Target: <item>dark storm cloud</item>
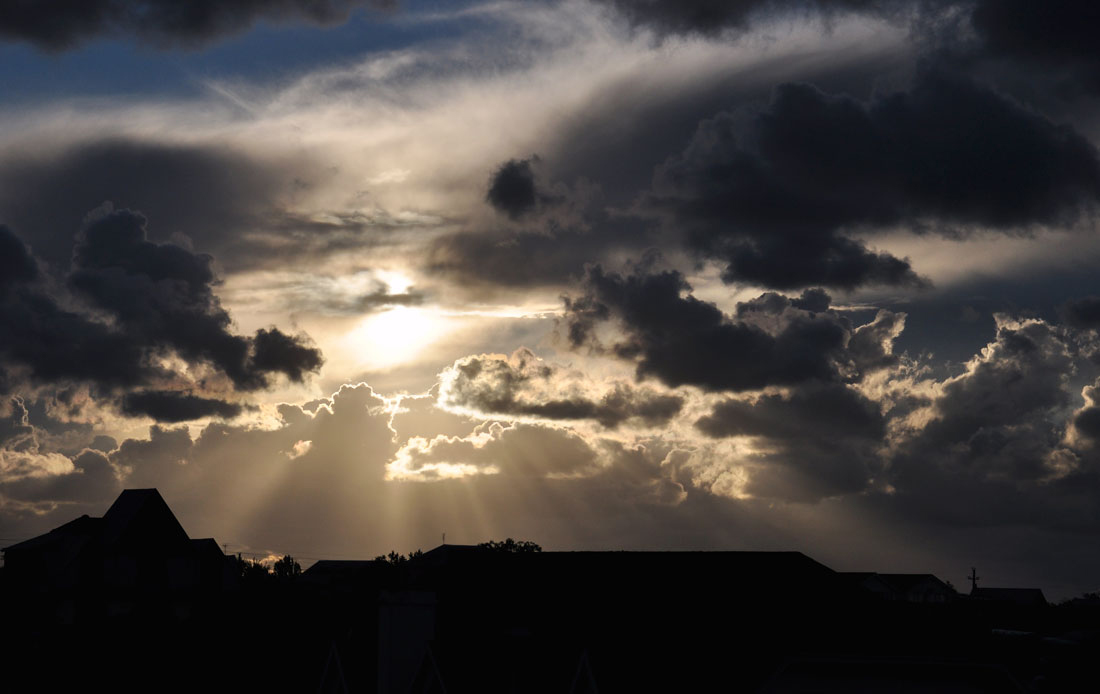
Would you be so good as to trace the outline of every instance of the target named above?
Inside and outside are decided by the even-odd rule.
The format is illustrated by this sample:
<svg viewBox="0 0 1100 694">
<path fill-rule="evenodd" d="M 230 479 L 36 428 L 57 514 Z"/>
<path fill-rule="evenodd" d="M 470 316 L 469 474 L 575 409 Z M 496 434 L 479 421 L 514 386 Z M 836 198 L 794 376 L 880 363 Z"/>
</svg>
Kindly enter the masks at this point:
<svg viewBox="0 0 1100 694">
<path fill-rule="evenodd" d="M 584 264 L 638 254 L 650 246 L 666 247 L 671 241 L 650 220 L 617 213 L 632 206 L 641 192 L 651 188 L 654 169 L 681 150 L 697 130 L 701 119 L 768 100 L 775 82 L 797 76 L 838 92 L 865 94 L 886 70 L 897 70 L 902 53 L 893 47 L 876 55 L 875 60 L 828 60 L 794 69 L 780 58 L 764 62 L 751 79 L 739 68 L 693 76 L 676 83 L 674 99 L 644 86 L 632 77 L 608 84 L 598 98 L 582 105 L 556 126 L 540 149 L 542 157 L 530 160 L 538 193 L 553 198 L 556 204 L 542 205 L 515 221 L 499 214 L 499 228 L 471 225 L 468 229 L 436 238 L 430 244 L 425 265 L 429 271 L 482 290 L 559 286 L 582 276 Z"/>
<path fill-rule="evenodd" d="M 980 85 L 934 72 L 923 72 L 910 91 L 879 95 L 868 102 L 825 94 L 810 85 L 786 84 L 777 88 L 770 106 L 742 128 L 743 119 L 728 113 L 703 122 L 688 148 L 657 169 L 653 190 L 642 206 L 658 214 L 698 252 L 727 262 L 723 279 L 787 289 L 817 284 L 848 289 L 867 284 L 921 284 L 907 261 L 870 250 L 845 234 L 848 230 L 905 225 L 915 230 L 957 235 L 982 226 L 1018 234 L 1043 224 L 1071 225 L 1093 212 L 1100 197 L 1100 160 L 1093 144 L 1067 126 L 1060 126 Z"/>
<path fill-rule="evenodd" d="M 318 372 L 324 361 L 320 351 L 310 346 L 303 337 L 286 335 L 273 326 L 267 329 L 258 329 L 252 341 L 252 352 L 250 368 L 259 376 L 263 386 L 267 384 L 265 374 L 282 373 L 293 382 L 303 382 L 308 374 Z"/>
<path fill-rule="evenodd" d="M 118 139 L 107 139 L 73 146 L 58 152 L 29 154 L 11 151 L 0 157 L 0 218 L 26 238 L 39 258 L 57 267 L 67 267 L 72 249 L 72 236 L 88 211 L 110 200 L 119 208 L 141 209 L 165 238 L 181 234 L 217 254 L 222 265 L 229 268 L 255 264 L 267 256 L 261 242 L 245 243 L 242 232 L 257 229 L 279 215 L 280 197 L 293 189 L 295 176 L 307 176 L 308 165 L 300 165 L 292 172 L 278 165 L 261 162 L 231 148 L 194 145 L 186 146 Z"/>
<path fill-rule="evenodd" d="M 670 386 L 693 385 L 709 391 L 742 391 L 760 389 L 770 385 L 790 385 L 811 381 L 834 381 L 859 377 L 861 368 L 876 368 L 866 358 L 866 348 L 857 340 L 857 352 L 847 350 L 854 329 L 846 318 L 836 313 L 803 310 L 781 295 L 770 293 L 738 306 L 736 320 L 731 319 L 713 304 L 690 296 L 690 286 L 678 271 L 640 272 L 625 276 L 595 267 L 589 270 L 581 297 L 565 299 L 568 336 L 575 348 L 593 343 L 598 325 L 612 319 L 619 321 L 626 337 L 609 348 L 611 353 L 635 362 L 638 377 L 655 377 Z M 820 309 L 822 294 L 809 291 L 795 302 Z"/>
<path fill-rule="evenodd" d="M 38 276 L 38 267 L 26 244 L 6 226 L 0 224 L 0 298 L 4 297 L 9 287 L 17 284 L 30 282 Z"/>
<path fill-rule="evenodd" d="M 878 450 L 886 430 L 886 420 L 879 405 L 844 384 L 810 384 L 793 390 L 789 395 L 763 395 L 754 401 L 730 399 L 716 405 L 711 413 L 696 421 L 696 427 L 710 437 L 746 436 L 763 443 L 762 451 L 750 459 L 760 465 L 751 475 L 746 491 L 758 496 L 810 501 L 826 496 L 856 492 L 866 488 L 882 465 Z"/>
<path fill-rule="evenodd" d="M 878 14 L 891 13 L 907 5 L 903 0 L 595 0 L 599 3 L 609 5 L 625 17 L 634 25 L 648 27 L 660 33 L 693 33 L 711 35 L 730 30 L 747 30 L 752 20 L 760 16 L 799 12 L 813 12 L 825 14 L 836 12 L 864 12 Z M 907 4 L 918 5 L 920 0 Z"/>
<path fill-rule="evenodd" d="M 1025 0 L 978 0 L 971 15 L 971 26 L 983 43 L 983 51 L 988 55 L 1033 64 L 1050 69 L 1058 69 L 1078 72 L 1081 80 L 1093 91 L 1100 89 L 1100 49 L 1097 45 L 1094 28 L 1100 23 L 1100 6 L 1089 0 L 1056 0 L 1038 3 Z"/>
<path fill-rule="evenodd" d="M 575 216 L 570 220 L 570 208 L 585 204 L 587 195 L 585 190 L 571 190 L 563 184 L 546 180 L 541 159 L 537 154 L 525 159 L 512 159 L 502 163 L 490 178 L 485 200 L 495 209 L 515 221 L 540 215 L 547 218 L 542 221 L 546 231 L 555 231 L 564 226 L 581 226 L 580 220 Z"/>
<path fill-rule="evenodd" d="M 175 423 L 194 420 L 211 416 L 230 418 L 237 416 L 244 410 L 242 405 L 211 398 L 206 398 L 183 393 L 168 391 L 140 391 L 126 394 L 121 401 L 121 411 L 128 416 L 148 416 L 159 422 Z"/>
<path fill-rule="evenodd" d="M 5 366 L 25 374 L 31 383 L 89 382 L 108 392 L 157 381 L 173 375 L 165 367 L 153 365 L 155 358 L 172 353 L 193 365 L 205 365 L 227 376 L 238 390 L 253 390 L 267 386 L 277 373 L 299 382 L 309 373 L 319 370 L 322 355 L 301 337 L 288 336 L 275 328 L 259 330 L 253 338 L 232 334 L 230 317 L 212 290 L 217 282 L 211 256 L 195 253 L 173 244 L 158 244 L 147 240 L 144 216 L 128 210 L 110 211 L 100 209 L 79 233 L 66 283 L 73 296 L 69 298 L 40 273 L 26 246 L 7 229 L 0 229 L 0 240 L 9 252 L 5 261 L 15 270 L 5 274 L 4 290 L 0 297 L 0 352 L 5 358 Z"/>
<path fill-rule="evenodd" d="M 147 241 L 145 217 L 129 210 L 112 211 L 90 221 L 79 235 L 73 256 L 73 270 L 68 277 L 70 286 L 98 308 L 112 315 L 126 335 L 150 347 L 172 350 L 188 361 L 209 363 L 229 377 L 238 389 L 251 390 L 267 387 L 271 374 L 284 373 L 291 381 L 301 381 L 306 373 L 318 370 L 321 364 L 320 353 L 297 338 L 285 335 L 277 329 L 259 330 L 252 339 L 230 333 L 231 319 L 212 290 L 216 281 L 211 255 L 193 253 L 174 244 L 159 244 Z"/>
<path fill-rule="evenodd" d="M 446 406 L 472 410 L 485 416 L 530 417 L 552 420 L 593 420 L 605 427 L 614 428 L 628 422 L 648 426 L 658 426 L 666 423 L 683 409 L 684 399 L 677 395 L 656 393 L 650 389 L 640 389 L 621 383 L 614 384 L 607 392 L 595 397 L 579 391 L 576 381 L 571 382 L 561 368 L 543 362 L 527 349 L 519 349 L 509 359 L 498 355 L 471 356 L 459 360 L 444 373 L 444 383 L 440 395 L 440 403 Z"/>
<path fill-rule="evenodd" d="M 513 160 L 506 161 L 493 175 L 485 198 L 495 208 L 513 219 L 517 219 L 534 211 L 539 203 L 539 194 L 536 188 L 535 176 L 531 166 L 531 160 Z"/>
<path fill-rule="evenodd" d="M 141 348 L 129 338 L 86 316 L 63 307 L 38 280 L 40 274 L 29 270 L 37 267 L 26 246 L 7 229 L 1 228 L 0 237 L 10 254 L 5 262 L 17 270 L 5 275 L 0 294 L 0 349 L 6 370 L 25 370 L 33 381 L 56 382 L 70 380 L 106 383 L 119 386 L 132 385 L 153 377 L 155 370 L 146 365 Z"/>
<path fill-rule="evenodd" d="M 302 21 L 320 25 L 342 23 L 354 8 L 365 6 L 382 9 L 396 7 L 398 0 L 189 0 L 182 2 L 171 0 L 0 0 L 0 37 L 28 42 L 46 50 L 64 50 L 96 38 L 131 38 L 162 47 L 201 45 L 218 38 L 242 32 L 260 20 L 280 22 Z"/>
<path fill-rule="evenodd" d="M 660 34 L 697 34 L 712 36 L 728 31 L 739 33 L 750 29 L 755 22 L 776 18 L 814 15 L 826 17 L 844 13 L 851 13 L 910 24 L 917 36 L 939 51 L 969 57 L 991 57 L 1048 69 L 1061 69 L 1063 74 L 1042 78 L 1053 82 L 1078 81 L 1091 91 L 1100 90 L 1100 55 L 1092 29 L 1100 22 L 1100 8 L 1090 0 L 1054 0 L 1046 3 L 1027 0 L 732 0 L 594 0 L 600 4 L 609 5 L 633 25 L 648 28 Z"/>
</svg>

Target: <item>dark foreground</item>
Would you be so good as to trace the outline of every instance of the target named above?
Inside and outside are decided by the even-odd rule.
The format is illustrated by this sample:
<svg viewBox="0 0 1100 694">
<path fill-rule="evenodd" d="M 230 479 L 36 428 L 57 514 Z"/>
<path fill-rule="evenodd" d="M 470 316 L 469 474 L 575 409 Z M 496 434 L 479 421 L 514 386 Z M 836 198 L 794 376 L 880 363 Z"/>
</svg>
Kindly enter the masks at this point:
<svg viewBox="0 0 1100 694">
<path fill-rule="evenodd" d="M 552 692 L 741 691 L 1061 692 L 1093 690 L 1100 653 L 1100 605 L 1087 599 L 1060 606 L 1021 605 L 956 595 L 921 603 L 877 594 L 795 552 L 580 552 L 510 553 L 475 547 L 443 546 L 406 562 L 322 562 L 299 577 L 244 580 L 230 570 L 230 580 L 186 590 L 41 591 L 2 577 L 4 690 L 391 692 Z"/>
</svg>

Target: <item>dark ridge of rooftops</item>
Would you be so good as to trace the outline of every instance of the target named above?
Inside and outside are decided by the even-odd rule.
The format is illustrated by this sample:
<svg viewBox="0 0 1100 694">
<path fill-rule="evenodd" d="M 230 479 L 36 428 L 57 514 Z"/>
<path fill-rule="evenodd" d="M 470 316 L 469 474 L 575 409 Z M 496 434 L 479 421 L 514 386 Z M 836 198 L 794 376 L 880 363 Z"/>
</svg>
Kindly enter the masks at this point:
<svg viewBox="0 0 1100 694">
<path fill-rule="evenodd" d="M 442 544 L 424 552 L 425 556 L 438 552 L 457 551 L 466 551 L 498 555 L 519 556 L 545 556 L 550 555 L 559 556 L 580 555 L 587 556 L 599 554 L 620 555 L 675 555 L 680 556 L 691 555 L 706 556 L 730 554 L 743 555 L 770 555 L 800 556 L 813 561 L 807 554 L 796 550 L 731 550 L 727 549 L 703 550 L 654 549 L 578 550 L 542 550 L 538 552 L 522 552 L 510 553 L 476 545 Z"/>
<path fill-rule="evenodd" d="M 708 569 L 739 572 L 742 581 L 782 583 L 797 575 L 831 584 L 837 580 L 872 592 L 921 597 L 934 594 L 959 595 L 949 584 L 930 573 L 837 572 L 798 550 L 681 550 L 673 549 L 541 550 L 535 543 L 509 541 L 505 543 L 464 544 L 444 543 L 403 560 L 420 569 L 454 571 L 495 571 L 509 565 L 519 572 L 546 571 L 559 575 L 580 571 L 591 571 L 598 562 L 607 576 L 645 569 L 647 563 L 655 573 L 670 574 L 682 568 L 705 577 Z M 94 547 L 146 553 L 150 547 L 174 548 L 170 552 L 196 551 L 206 555 L 224 555 L 214 538 L 189 538 L 157 488 L 124 489 L 101 517 L 82 515 L 46 533 L 5 548 L 8 557 L 47 550 L 69 557 Z M 386 559 L 320 559 L 302 573 L 314 576 L 370 572 L 386 563 Z M 1032 588 L 978 588 L 969 595 L 973 599 L 1019 604 L 1047 604 L 1041 590 Z"/>
</svg>

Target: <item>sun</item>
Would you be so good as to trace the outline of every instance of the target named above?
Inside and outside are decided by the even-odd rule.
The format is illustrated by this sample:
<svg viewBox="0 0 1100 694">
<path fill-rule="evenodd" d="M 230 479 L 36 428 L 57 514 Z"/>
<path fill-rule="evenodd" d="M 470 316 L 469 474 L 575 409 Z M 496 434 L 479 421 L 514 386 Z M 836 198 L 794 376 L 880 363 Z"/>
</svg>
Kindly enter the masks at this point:
<svg viewBox="0 0 1100 694">
<path fill-rule="evenodd" d="M 343 346 L 353 357 L 359 369 L 382 369 L 391 368 L 413 360 L 425 349 L 450 330 L 449 321 L 434 311 L 418 307 L 395 306 L 363 318 L 345 337 Z"/>
</svg>

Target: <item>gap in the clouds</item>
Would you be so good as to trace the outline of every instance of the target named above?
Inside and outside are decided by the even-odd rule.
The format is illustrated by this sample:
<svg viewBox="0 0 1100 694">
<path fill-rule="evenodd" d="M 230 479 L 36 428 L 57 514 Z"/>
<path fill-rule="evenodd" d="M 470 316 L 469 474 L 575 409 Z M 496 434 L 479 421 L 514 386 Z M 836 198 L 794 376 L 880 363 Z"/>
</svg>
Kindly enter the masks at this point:
<svg viewBox="0 0 1100 694">
<path fill-rule="evenodd" d="M 33 104 L 61 98 L 139 95 L 146 98 L 152 95 L 190 97 L 203 93 L 202 81 L 211 78 L 230 78 L 263 83 L 324 66 L 353 60 L 367 53 L 393 50 L 452 37 L 486 18 L 476 13 L 467 15 L 457 12 L 473 2 L 443 2 L 435 1 L 405 2 L 395 14 L 355 10 L 344 24 L 325 27 L 299 23 L 275 24 L 261 21 L 245 33 L 221 38 L 206 46 L 188 49 L 162 49 L 120 40 L 94 40 L 65 52 L 50 55 L 24 43 L 0 42 L 0 88 L 6 109 L 18 104 Z"/>
<path fill-rule="evenodd" d="M 1032 276 L 976 277 L 970 281 L 922 295 L 914 295 L 904 302 L 883 304 L 887 309 L 907 312 L 906 328 L 895 342 L 895 352 L 907 351 L 913 356 L 926 352 L 933 352 L 937 362 L 965 363 L 995 338 L 996 330 L 993 315 L 997 312 L 1017 317 L 1036 317 L 1054 323 L 1062 323 L 1061 309 L 1069 298 L 1098 294 L 1095 270 L 1085 262 L 1068 267 L 1057 268 Z"/>
</svg>

